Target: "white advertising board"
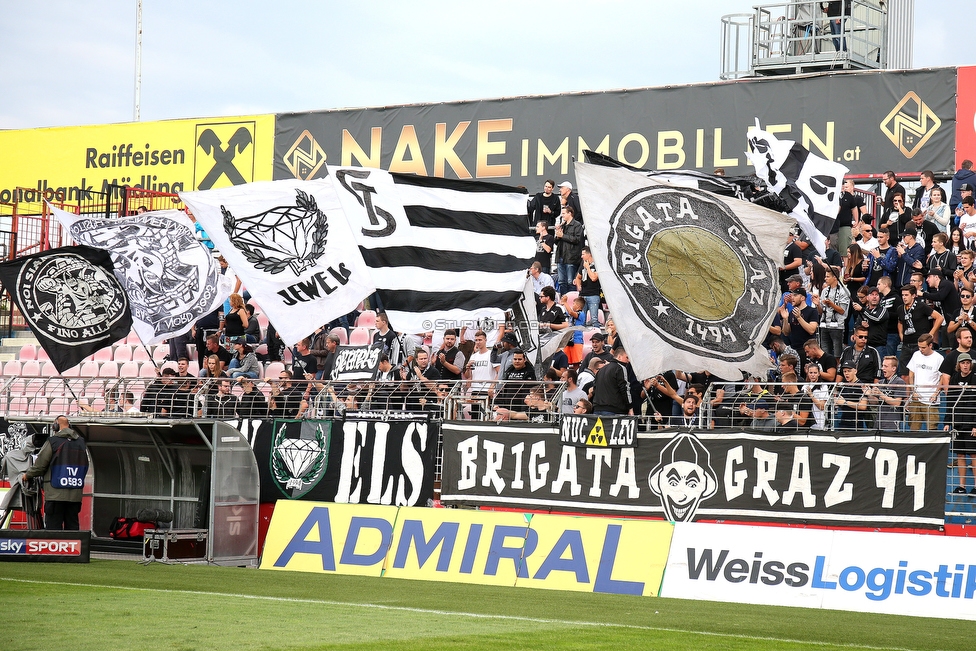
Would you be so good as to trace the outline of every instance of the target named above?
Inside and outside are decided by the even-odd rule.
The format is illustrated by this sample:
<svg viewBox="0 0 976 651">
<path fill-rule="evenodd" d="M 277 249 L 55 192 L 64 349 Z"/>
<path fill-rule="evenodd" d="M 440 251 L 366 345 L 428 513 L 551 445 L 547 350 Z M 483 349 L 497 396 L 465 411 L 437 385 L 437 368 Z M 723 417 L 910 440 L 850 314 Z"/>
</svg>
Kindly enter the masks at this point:
<svg viewBox="0 0 976 651">
<path fill-rule="evenodd" d="M 905 615 L 976 620 L 976 539 L 944 536 L 819 530 L 695 523 L 676 523 L 662 589 L 661 596 L 700 600 L 818 608 Z"/>
</svg>

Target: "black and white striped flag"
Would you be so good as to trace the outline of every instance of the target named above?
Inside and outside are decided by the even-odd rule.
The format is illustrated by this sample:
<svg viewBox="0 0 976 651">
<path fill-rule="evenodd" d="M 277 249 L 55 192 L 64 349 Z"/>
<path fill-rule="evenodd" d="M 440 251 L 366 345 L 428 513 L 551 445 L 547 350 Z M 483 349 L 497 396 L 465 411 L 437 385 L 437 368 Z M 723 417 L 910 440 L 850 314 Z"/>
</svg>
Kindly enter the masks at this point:
<svg viewBox="0 0 976 651">
<path fill-rule="evenodd" d="M 410 334 L 468 325 L 481 318 L 504 319 L 504 311 L 521 299 L 527 271 L 535 255 L 535 241 L 528 230 L 525 215 L 525 190 L 485 182 L 452 180 L 391 173 L 383 170 L 353 167 L 332 167 L 329 172 L 376 288 L 393 330 Z"/>
</svg>

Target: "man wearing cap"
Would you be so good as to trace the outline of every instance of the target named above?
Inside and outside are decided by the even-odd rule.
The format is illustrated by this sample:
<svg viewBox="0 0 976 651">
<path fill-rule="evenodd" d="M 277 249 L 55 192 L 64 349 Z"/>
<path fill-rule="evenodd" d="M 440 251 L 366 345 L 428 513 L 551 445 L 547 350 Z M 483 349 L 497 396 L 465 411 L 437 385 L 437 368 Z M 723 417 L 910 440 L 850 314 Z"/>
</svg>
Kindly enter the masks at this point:
<svg viewBox="0 0 976 651">
<path fill-rule="evenodd" d="M 917 349 L 907 365 L 909 372 L 907 382 L 914 389 L 908 404 L 908 419 L 911 432 L 920 430 L 922 422 L 926 423 L 927 431 L 934 431 L 938 425 L 940 394 L 944 388 L 941 382 L 940 368 L 945 358 L 934 350 L 935 340 L 931 334 L 925 333 L 918 338 Z"/>
<path fill-rule="evenodd" d="M 954 175 L 951 184 L 952 191 L 949 200 L 950 209 L 955 211 L 957 206 L 963 197 L 964 188 L 968 188 L 971 197 L 973 186 L 976 182 L 976 173 L 973 172 L 973 161 L 966 159 L 961 162 L 960 168 Z"/>
<path fill-rule="evenodd" d="M 785 304 L 779 308 L 777 316 L 772 324 L 777 325 L 776 318 L 780 321 L 783 335 L 794 350 L 802 350 L 803 346 L 808 339 L 816 334 L 819 323 L 819 314 L 815 308 L 806 305 L 807 292 L 802 288 L 797 288 L 791 295 L 792 301 L 789 309 Z"/>
<path fill-rule="evenodd" d="M 896 248 L 898 259 L 896 282 L 897 287 L 910 284 L 911 274 L 917 270 L 924 268 L 925 249 L 916 239 L 917 232 L 914 226 L 910 225 L 902 233 L 901 241 Z"/>
<path fill-rule="evenodd" d="M 974 480 L 976 477 L 976 415 L 976 376 L 973 372 L 973 359 L 967 352 L 959 356 L 948 386 L 945 431 L 955 430 L 957 432 L 953 444 L 953 449 L 956 453 L 957 485 L 952 492 L 957 495 L 966 493 L 967 455 L 973 470 Z M 976 495 L 976 487 L 970 490 L 970 494 Z"/>
<path fill-rule="evenodd" d="M 612 358 L 612 353 L 605 347 L 606 336 L 599 332 L 595 332 L 591 338 L 591 352 L 586 355 L 582 360 L 580 368 L 588 368 L 590 359 L 599 358 L 609 362 Z"/>
<path fill-rule="evenodd" d="M 880 293 L 878 287 L 872 286 L 868 288 L 866 304 L 861 313 L 861 325 L 867 329 L 868 333 L 867 345 L 877 350 L 880 360 L 887 355 L 887 339 L 890 316 L 887 306 L 881 300 Z"/>
<path fill-rule="evenodd" d="M 511 360 L 515 349 L 520 348 L 520 343 L 513 332 L 507 331 L 493 348 L 494 358 L 493 360 L 499 365 L 499 370 L 508 368 L 511 364 Z"/>
<path fill-rule="evenodd" d="M 576 219 L 582 222 L 582 213 L 578 194 L 573 191 L 573 186 L 571 182 L 567 180 L 560 183 L 559 188 L 560 198 L 562 205 L 568 205 L 573 208 Z"/>
<path fill-rule="evenodd" d="M 871 384 L 880 376 L 881 356 L 876 349 L 868 345 L 869 330 L 861 324 L 855 327 L 853 336 L 854 344 L 846 347 L 842 353 L 840 360 L 841 367 L 849 365 L 855 368 L 858 381 L 865 384 Z"/>
<path fill-rule="evenodd" d="M 973 195 L 974 185 L 967 183 L 963 183 L 959 189 L 959 203 L 956 204 L 953 210 L 956 217 L 956 224 L 960 223 L 962 218 L 965 213 L 961 202 L 967 198 L 973 198 L 974 194 Z"/>
<path fill-rule="evenodd" d="M 778 306 L 782 306 L 787 299 L 792 293 L 795 290 L 803 287 L 803 277 L 799 274 L 793 274 L 786 279 L 786 290 L 781 297 Z M 807 306 L 813 306 L 812 296 L 807 296 Z"/>
</svg>

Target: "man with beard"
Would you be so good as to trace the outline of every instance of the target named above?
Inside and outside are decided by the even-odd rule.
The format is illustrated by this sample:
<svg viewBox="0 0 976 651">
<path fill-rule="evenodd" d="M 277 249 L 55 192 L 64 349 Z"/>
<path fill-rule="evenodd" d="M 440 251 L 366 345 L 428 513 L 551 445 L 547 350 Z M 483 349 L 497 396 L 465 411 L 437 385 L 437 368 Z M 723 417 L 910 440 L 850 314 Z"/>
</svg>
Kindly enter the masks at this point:
<svg viewBox="0 0 976 651">
<path fill-rule="evenodd" d="M 928 334 L 932 341 L 936 335 L 944 320 L 942 315 L 933 309 L 923 300 L 917 300 L 917 288 L 909 283 L 901 287 L 902 302 L 897 311 L 899 337 L 902 343 L 902 351 L 900 359 L 903 371 L 907 368 L 908 363 L 919 348 L 918 343 L 923 335 Z"/>
<path fill-rule="evenodd" d="M 544 184 L 544 190 L 534 196 L 529 205 L 529 212 L 531 223 L 538 223 L 542 222 L 550 225 L 555 222 L 560 212 L 560 197 L 553 192 L 555 186 L 554 181 L 547 179 Z"/>
<path fill-rule="evenodd" d="M 415 358 L 412 364 L 401 370 L 401 379 L 410 381 L 402 385 L 401 389 L 407 391 L 405 407 L 407 411 L 434 411 L 437 407 L 437 383 L 440 378 L 438 371 L 434 366 L 428 366 L 429 360 L 428 352 L 423 348 L 418 348 L 415 353 Z"/>
<path fill-rule="evenodd" d="M 906 195 L 905 188 L 899 182 L 894 172 L 889 170 L 883 173 L 883 183 L 885 187 L 883 198 L 883 207 L 885 211 L 885 216 L 894 209 L 894 200 L 896 195 L 900 195 L 903 199 Z"/>
<path fill-rule="evenodd" d="M 533 367 L 527 363 L 525 352 L 518 348 L 512 358 L 512 365 L 504 373 L 502 386 L 495 401 L 496 407 L 510 411 L 523 412 L 527 410 L 524 401 L 530 389 L 532 383 L 537 379 Z"/>
<path fill-rule="evenodd" d="M 833 355 L 824 351 L 821 347 L 817 339 L 810 339 L 804 345 L 804 351 L 806 355 L 806 364 L 813 363 L 817 365 L 820 372 L 819 379 L 823 381 L 831 382 L 835 381 L 837 374 L 837 358 Z"/>
<path fill-rule="evenodd" d="M 461 379 L 461 375 L 465 364 L 465 357 L 456 346 L 457 336 L 456 330 L 448 328 L 445 332 L 440 349 L 436 352 L 434 365 L 441 380 L 457 381 Z"/>
</svg>

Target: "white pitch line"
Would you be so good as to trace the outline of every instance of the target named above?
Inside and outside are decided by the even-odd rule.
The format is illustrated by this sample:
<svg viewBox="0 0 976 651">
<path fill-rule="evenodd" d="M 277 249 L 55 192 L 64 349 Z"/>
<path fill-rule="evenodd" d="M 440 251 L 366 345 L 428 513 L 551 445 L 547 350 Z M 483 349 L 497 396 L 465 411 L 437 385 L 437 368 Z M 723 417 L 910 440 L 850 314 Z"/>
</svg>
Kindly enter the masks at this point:
<svg viewBox="0 0 976 651">
<path fill-rule="evenodd" d="M 388 605 L 255 595 L 185 590 L 178 590 L 154 588 L 35 580 L 0 577 L 0 581 L 49 585 L 193 595 L 292 603 L 313 604 L 365 609 L 371 609 L 455 617 L 523 622 L 556 625 L 622 629 L 676 633 L 756 641 L 797 644 L 847 649 L 854 648 L 875 651 L 919 651 L 911 648 L 895 647 L 879 647 L 848 643 L 841 644 L 819 641 L 747 635 L 617 623 L 551 619 L 508 615 L 473 613 Z"/>
</svg>

